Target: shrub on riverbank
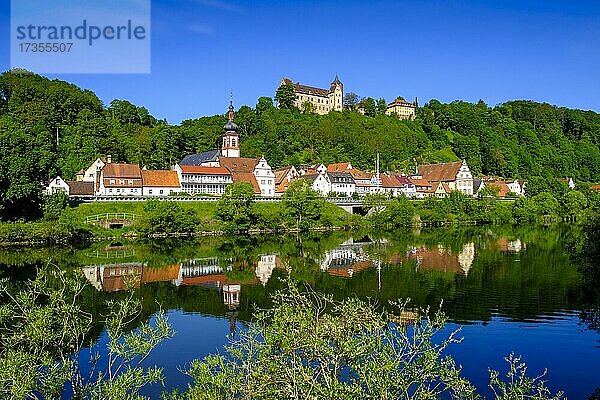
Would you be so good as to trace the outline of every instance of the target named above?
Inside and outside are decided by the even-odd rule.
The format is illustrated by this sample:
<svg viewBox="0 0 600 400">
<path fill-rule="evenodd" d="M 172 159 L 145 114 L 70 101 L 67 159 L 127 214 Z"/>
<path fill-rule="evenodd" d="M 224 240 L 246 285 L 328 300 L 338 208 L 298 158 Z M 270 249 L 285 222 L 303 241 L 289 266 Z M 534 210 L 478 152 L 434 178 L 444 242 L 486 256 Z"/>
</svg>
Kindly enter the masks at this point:
<svg viewBox="0 0 600 400">
<path fill-rule="evenodd" d="M 91 239 L 92 234 L 89 228 L 78 223 L 71 211 L 67 209 L 63 211 L 58 221 L 22 222 L 0 223 L 0 243 L 7 245 L 69 245 L 86 242 Z"/>
</svg>

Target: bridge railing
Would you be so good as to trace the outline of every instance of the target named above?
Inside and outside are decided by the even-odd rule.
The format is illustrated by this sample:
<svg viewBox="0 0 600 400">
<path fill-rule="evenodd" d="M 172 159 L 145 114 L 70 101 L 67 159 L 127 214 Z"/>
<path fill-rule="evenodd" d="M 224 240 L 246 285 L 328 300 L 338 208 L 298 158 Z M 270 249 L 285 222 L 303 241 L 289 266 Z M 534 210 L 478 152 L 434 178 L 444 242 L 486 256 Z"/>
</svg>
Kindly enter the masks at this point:
<svg viewBox="0 0 600 400">
<path fill-rule="evenodd" d="M 137 214 L 129 213 L 102 213 L 104 214 L 99 214 L 85 217 L 85 223 L 93 223 L 101 221 L 109 220 L 113 220 L 124 221 L 124 220 L 131 221 L 136 220 L 138 216 Z"/>
</svg>

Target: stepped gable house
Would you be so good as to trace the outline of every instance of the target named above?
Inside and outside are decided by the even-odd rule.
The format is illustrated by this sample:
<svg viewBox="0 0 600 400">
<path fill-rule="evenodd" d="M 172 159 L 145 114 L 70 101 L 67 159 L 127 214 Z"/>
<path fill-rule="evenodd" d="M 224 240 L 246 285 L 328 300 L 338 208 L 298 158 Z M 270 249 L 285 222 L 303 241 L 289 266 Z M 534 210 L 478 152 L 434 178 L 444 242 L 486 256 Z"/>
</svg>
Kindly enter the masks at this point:
<svg viewBox="0 0 600 400">
<path fill-rule="evenodd" d="M 294 83 L 290 78 L 283 78 L 280 85 L 293 85 L 296 95 L 295 106 L 300 109 L 302 108 L 303 104 L 307 102 L 313 105 L 315 113 L 323 115 L 333 111 L 343 111 L 343 98 L 344 94 L 343 89 L 343 85 L 338 76 L 336 75 L 333 81 L 330 85 L 329 89 L 324 89 L 303 85 L 298 82 Z"/>
<path fill-rule="evenodd" d="M 444 191 L 451 190 L 457 190 L 468 195 L 473 195 L 473 176 L 465 160 L 462 161 L 437 164 L 422 165 L 418 167 L 418 175 L 424 177 L 430 184 L 431 182 L 433 189 L 440 187 L 436 183 L 446 184 L 448 188 L 444 188 Z"/>
</svg>

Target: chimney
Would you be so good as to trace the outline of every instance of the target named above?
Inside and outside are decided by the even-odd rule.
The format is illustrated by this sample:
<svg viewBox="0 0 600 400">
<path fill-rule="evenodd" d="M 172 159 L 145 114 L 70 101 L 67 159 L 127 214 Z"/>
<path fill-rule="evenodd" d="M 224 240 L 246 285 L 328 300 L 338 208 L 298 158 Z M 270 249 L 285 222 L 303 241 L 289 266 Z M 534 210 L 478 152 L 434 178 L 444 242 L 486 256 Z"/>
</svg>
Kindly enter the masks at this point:
<svg viewBox="0 0 600 400">
<path fill-rule="evenodd" d="M 107 163 L 110 164 L 112 163 L 112 157 L 113 156 L 109 155 L 107 157 Z"/>
</svg>

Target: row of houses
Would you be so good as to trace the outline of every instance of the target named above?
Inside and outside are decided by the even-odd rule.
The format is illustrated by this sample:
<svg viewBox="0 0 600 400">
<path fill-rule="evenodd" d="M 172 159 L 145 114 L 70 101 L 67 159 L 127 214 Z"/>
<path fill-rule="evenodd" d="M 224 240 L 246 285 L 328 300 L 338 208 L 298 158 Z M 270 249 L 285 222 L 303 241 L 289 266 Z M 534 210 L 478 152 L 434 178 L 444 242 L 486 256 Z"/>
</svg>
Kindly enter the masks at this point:
<svg viewBox="0 0 600 400">
<path fill-rule="evenodd" d="M 223 128 L 221 149 L 186 156 L 169 170 L 149 170 L 137 164 L 113 163 L 111 156 L 96 159 L 87 169 L 79 171 L 74 181 L 65 181 L 59 176 L 49 182 L 46 191 L 51 194 L 61 191 L 73 197 L 118 196 L 141 196 L 152 197 L 179 194 L 220 196 L 228 185 L 238 182 L 246 182 L 252 185 L 255 194 L 264 197 L 280 197 L 292 182 L 302 179 L 309 181 L 313 189 L 325 196 L 351 197 L 383 192 L 395 196 L 403 195 L 410 198 L 423 198 L 429 196 L 444 197 L 456 190 L 467 195 L 477 195 L 485 186 L 496 185 L 500 196 L 504 197 L 510 193 L 524 195 L 524 181 L 502 181 L 487 177 L 474 179 L 466 161 L 462 161 L 418 166 L 412 175 L 390 172 L 370 172 L 354 168 L 350 163 L 303 165 L 299 167 L 290 166 L 273 170 L 265 158 L 245 158 L 240 155 L 238 126 L 234 123 L 234 108 L 230 103 L 227 122 Z"/>
</svg>

